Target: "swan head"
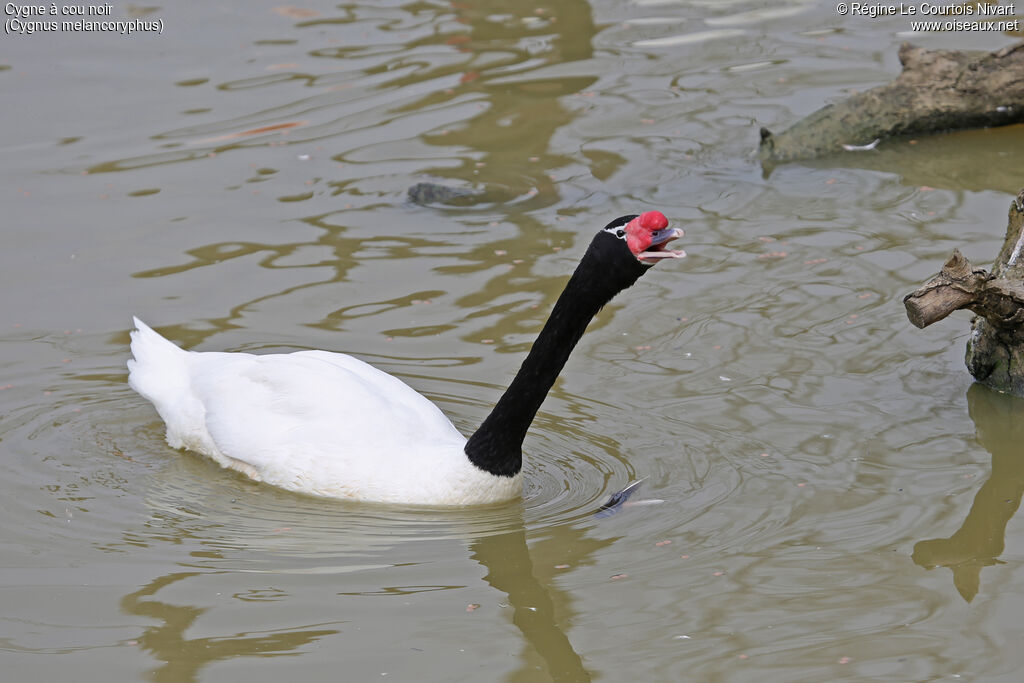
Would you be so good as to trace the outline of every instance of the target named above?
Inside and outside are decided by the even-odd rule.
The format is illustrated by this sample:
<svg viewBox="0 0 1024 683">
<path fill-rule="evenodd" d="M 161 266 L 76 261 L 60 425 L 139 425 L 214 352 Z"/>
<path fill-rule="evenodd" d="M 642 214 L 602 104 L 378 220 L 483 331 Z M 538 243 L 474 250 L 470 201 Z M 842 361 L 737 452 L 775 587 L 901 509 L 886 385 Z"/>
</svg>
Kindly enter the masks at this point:
<svg viewBox="0 0 1024 683">
<path fill-rule="evenodd" d="M 625 246 L 632 257 L 644 265 L 651 266 L 664 259 L 682 258 L 686 255 L 685 251 L 668 249 L 668 243 L 683 236 L 683 229 L 669 227 L 667 218 L 660 211 L 648 211 L 637 215 L 628 215 L 617 218 L 601 231 L 618 239 L 621 247 Z"/>
</svg>

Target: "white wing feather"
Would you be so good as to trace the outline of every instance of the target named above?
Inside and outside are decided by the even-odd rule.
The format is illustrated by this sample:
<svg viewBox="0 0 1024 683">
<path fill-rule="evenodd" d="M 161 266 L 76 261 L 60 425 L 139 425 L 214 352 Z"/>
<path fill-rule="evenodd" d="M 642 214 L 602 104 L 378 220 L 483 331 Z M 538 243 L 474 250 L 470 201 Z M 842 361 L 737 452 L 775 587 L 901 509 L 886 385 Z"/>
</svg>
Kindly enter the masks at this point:
<svg viewBox="0 0 1024 683">
<path fill-rule="evenodd" d="M 466 440 L 435 405 L 398 379 L 348 355 L 319 351 L 263 355 L 212 352 L 196 353 L 181 350 L 137 320 L 131 348 L 136 360 L 129 361 L 130 385 L 154 404 L 167 426 L 168 444 L 196 451 L 253 478 L 296 491 L 324 496 L 407 503 L 460 504 L 508 499 L 520 493 L 520 478 L 495 477 L 474 467 L 462 451 Z"/>
</svg>

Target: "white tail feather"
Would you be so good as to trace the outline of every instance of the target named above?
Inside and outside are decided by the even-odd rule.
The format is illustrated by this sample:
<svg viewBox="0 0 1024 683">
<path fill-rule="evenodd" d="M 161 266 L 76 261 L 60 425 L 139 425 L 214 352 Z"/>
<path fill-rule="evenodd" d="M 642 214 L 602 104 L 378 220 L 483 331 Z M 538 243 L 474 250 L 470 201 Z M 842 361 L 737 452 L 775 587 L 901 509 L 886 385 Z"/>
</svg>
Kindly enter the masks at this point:
<svg viewBox="0 0 1024 683">
<path fill-rule="evenodd" d="M 183 392 L 188 391 L 189 375 L 187 368 L 188 352 L 181 349 L 160 335 L 139 319 L 132 317 L 136 329 L 131 332 L 131 349 L 134 359 L 126 361 L 129 372 L 129 384 L 133 389 L 159 407 L 164 404 L 177 402 Z"/>
</svg>

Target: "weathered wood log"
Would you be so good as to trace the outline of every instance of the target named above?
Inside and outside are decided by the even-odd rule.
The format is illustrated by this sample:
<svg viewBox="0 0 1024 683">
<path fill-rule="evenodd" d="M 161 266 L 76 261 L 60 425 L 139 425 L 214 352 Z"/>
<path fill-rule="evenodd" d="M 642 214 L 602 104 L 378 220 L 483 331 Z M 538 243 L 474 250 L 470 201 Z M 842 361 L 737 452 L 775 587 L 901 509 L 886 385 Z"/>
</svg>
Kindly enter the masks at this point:
<svg viewBox="0 0 1024 683">
<path fill-rule="evenodd" d="M 965 362 L 975 380 L 1001 391 L 1024 397 L 1024 189 L 1011 204 L 1004 243 L 991 272 L 975 267 L 956 249 L 938 274 L 904 298 L 908 319 L 917 327 L 922 328 L 946 317 L 955 310 L 968 309 L 976 313 L 967 346 Z"/>
<path fill-rule="evenodd" d="M 1024 42 L 992 53 L 975 53 L 941 50 L 931 51 L 905 43 L 898 50 L 903 71 L 893 82 L 855 95 L 842 102 L 824 107 L 777 135 L 762 127 L 759 155 L 762 160 L 784 161 L 811 158 L 843 152 L 844 145 L 862 146 L 894 136 L 937 132 L 955 129 L 987 127 L 1024 122 Z"/>
</svg>

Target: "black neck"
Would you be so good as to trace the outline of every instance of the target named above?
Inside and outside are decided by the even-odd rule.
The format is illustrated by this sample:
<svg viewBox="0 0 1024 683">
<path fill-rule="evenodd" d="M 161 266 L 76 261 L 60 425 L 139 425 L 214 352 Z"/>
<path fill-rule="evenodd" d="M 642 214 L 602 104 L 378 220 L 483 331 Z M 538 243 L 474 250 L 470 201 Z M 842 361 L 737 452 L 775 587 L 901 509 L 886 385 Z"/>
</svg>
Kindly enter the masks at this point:
<svg viewBox="0 0 1024 683">
<path fill-rule="evenodd" d="M 522 464 L 522 444 L 532 420 L 590 321 L 606 303 L 620 291 L 634 282 L 649 268 L 632 258 L 625 261 L 614 257 L 615 250 L 610 249 L 608 240 L 620 241 L 613 236 L 600 234 L 594 240 L 554 306 L 551 314 L 514 379 L 481 426 L 469 439 L 465 447 L 466 454 L 477 467 L 497 476 L 512 476 L 520 471 Z"/>
</svg>

